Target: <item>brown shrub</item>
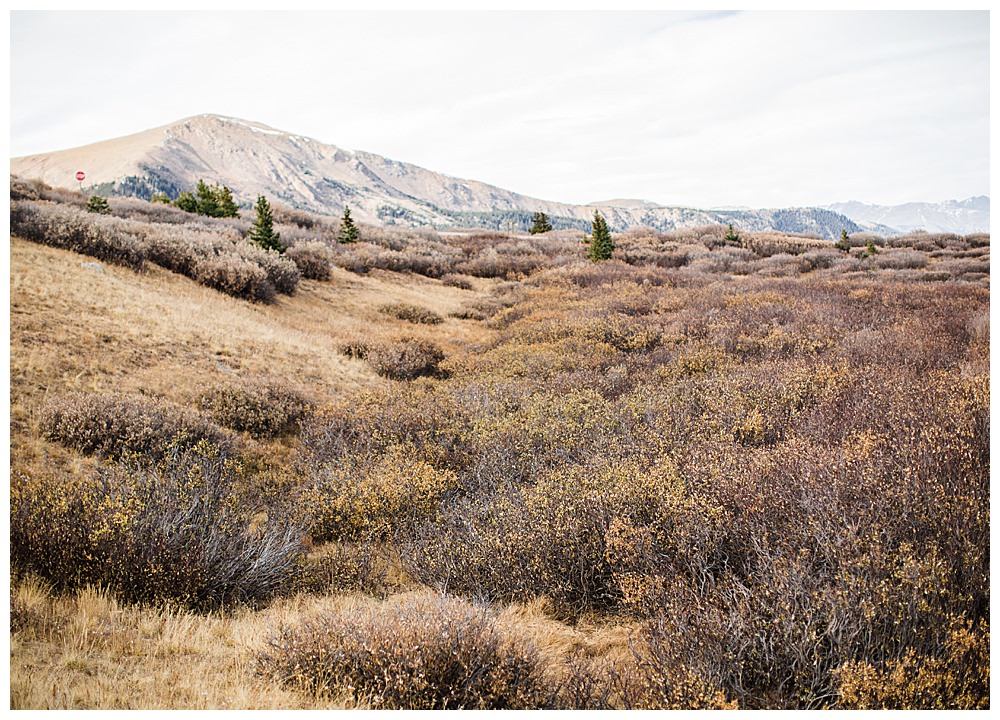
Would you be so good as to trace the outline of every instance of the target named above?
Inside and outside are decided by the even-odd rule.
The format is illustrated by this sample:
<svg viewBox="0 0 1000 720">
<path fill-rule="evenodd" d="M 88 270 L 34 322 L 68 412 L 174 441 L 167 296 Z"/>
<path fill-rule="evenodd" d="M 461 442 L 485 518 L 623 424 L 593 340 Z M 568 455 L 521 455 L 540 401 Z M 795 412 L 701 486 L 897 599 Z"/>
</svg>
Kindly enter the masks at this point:
<svg viewBox="0 0 1000 720">
<path fill-rule="evenodd" d="M 260 302 L 272 302 L 275 297 L 275 288 L 269 281 L 266 271 L 259 266 L 235 255 L 201 258 L 197 259 L 191 271 L 191 277 L 200 284 L 238 298 Z"/>
<path fill-rule="evenodd" d="M 329 464 L 312 474 L 305 501 L 311 519 L 310 530 L 317 543 L 332 540 L 386 539 L 396 532 L 405 530 L 434 516 L 443 500 L 458 490 L 458 481 L 454 472 L 438 469 L 419 458 L 411 445 L 392 446 L 379 456 L 371 458 L 362 457 Z"/>
<path fill-rule="evenodd" d="M 923 656 L 910 649 L 900 658 L 887 663 L 884 668 L 877 668 L 864 661 L 852 661 L 836 669 L 834 673 L 839 682 L 839 706 L 852 709 L 885 710 L 895 709 L 916 710 L 989 710 L 989 627 L 968 628 L 964 622 L 955 619 L 948 630 L 942 655 Z"/>
<path fill-rule="evenodd" d="M 382 594 L 387 590 L 389 565 L 376 543 L 368 539 L 357 542 L 329 542 L 308 555 L 295 579 L 294 590 L 321 594 L 358 592 L 373 595 Z M 317 539 L 309 535 L 309 543 Z"/>
<path fill-rule="evenodd" d="M 308 620 L 271 638 L 265 651 L 257 656 L 262 671 L 309 693 L 330 694 L 337 691 L 350 693 L 356 701 L 387 709 L 520 709 L 544 707 L 549 694 L 543 674 L 540 656 L 532 646 L 502 627 L 489 611 L 449 597 L 409 597 L 390 605 L 356 608 Z"/>
<path fill-rule="evenodd" d="M 289 248 L 285 253 L 286 257 L 294 262 L 302 277 L 313 280 L 326 281 L 331 278 L 331 268 L 334 258 L 333 252 L 325 244 L 316 242 L 297 244 Z"/>
<path fill-rule="evenodd" d="M 293 518 L 274 507 L 262 507 L 258 499 L 246 491 L 229 457 L 205 443 L 199 443 L 192 451 L 182 452 L 175 446 L 152 468 L 130 462 L 103 466 L 94 478 L 75 483 L 22 481 L 13 490 L 11 500 L 11 563 L 18 571 L 35 573 L 60 590 L 91 584 L 106 587 L 128 602 L 171 603 L 202 610 L 267 600 L 290 585 L 304 550 L 302 529 Z"/>
<path fill-rule="evenodd" d="M 440 277 L 442 284 L 465 290 L 473 290 L 473 285 L 470 279 L 461 275 L 452 273 L 448 273 Z"/>
<path fill-rule="evenodd" d="M 10 232 L 31 241 L 75 252 L 138 271 L 144 268 L 147 255 L 141 239 L 128 230 L 127 224 L 118 219 L 85 212 L 72 207 L 51 205 L 46 203 L 21 201 L 12 203 L 10 213 Z"/>
<path fill-rule="evenodd" d="M 203 440 L 226 448 L 233 444 L 232 436 L 199 413 L 151 396 L 116 393 L 101 394 L 69 393 L 51 399 L 41 408 L 40 426 L 43 437 L 77 449 L 84 453 L 113 457 L 136 455 L 154 462 L 163 457 L 172 446 L 190 447 Z"/>
<path fill-rule="evenodd" d="M 431 310 L 406 303 L 398 302 L 380 306 L 378 309 L 380 313 L 408 322 L 419 324 L 439 324 L 443 322 L 441 315 Z"/>
<path fill-rule="evenodd" d="M 927 266 L 928 259 L 925 253 L 914 250 L 895 250 L 878 254 L 875 258 L 875 266 L 881 269 L 919 269 Z"/>
<path fill-rule="evenodd" d="M 394 380 L 411 380 L 421 376 L 433 376 L 439 374 L 439 366 L 445 356 L 443 351 L 434 343 L 428 340 L 413 338 L 404 338 L 398 341 L 377 343 L 371 346 L 365 359 L 379 375 Z"/>
<path fill-rule="evenodd" d="M 284 382 L 271 379 L 248 379 L 238 383 L 209 389 L 199 395 L 196 402 L 216 423 L 237 431 L 246 432 L 255 437 L 261 438 L 274 437 L 296 431 L 311 405 L 302 393 Z"/>
</svg>

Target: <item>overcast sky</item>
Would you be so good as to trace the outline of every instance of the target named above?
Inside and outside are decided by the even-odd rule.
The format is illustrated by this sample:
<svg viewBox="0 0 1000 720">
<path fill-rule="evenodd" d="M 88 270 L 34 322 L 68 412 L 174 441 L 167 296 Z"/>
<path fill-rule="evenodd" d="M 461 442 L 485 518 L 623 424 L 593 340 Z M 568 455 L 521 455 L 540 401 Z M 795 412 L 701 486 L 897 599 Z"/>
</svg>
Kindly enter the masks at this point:
<svg viewBox="0 0 1000 720">
<path fill-rule="evenodd" d="M 642 198 L 669 205 L 780 207 L 858 200 L 881 204 L 956 199 L 989 194 L 989 12 L 427 12 L 19 12 L 11 12 L 11 156 L 44 152 L 126 135 L 206 112 L 252 120 L 342 147 L 362 150 L 549 200 L 580 203 L 613 198 Z"/>
</svg>

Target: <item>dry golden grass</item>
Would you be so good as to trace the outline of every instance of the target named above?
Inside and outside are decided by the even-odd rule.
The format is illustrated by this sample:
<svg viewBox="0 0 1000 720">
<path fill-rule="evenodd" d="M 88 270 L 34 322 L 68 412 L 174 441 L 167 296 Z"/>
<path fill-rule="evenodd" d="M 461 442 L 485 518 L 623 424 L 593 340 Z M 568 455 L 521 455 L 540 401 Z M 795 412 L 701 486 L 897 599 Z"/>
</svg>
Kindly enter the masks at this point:
<svg viewBox="0 0 1000 720">
<path fill-rule="evenodd" d="M 274 305 L 256 305 L 221 294 L 154 265 L 142 274 L 104 263 L 98 271 L 89 258 L 12 237 L 10 254 L 11 330 L 10 358 L 12 457 L 40 468 L 54 461 L 69 466 L 87 464 L 53 446 L 39 446 L 36 414 L 47 396 L 71 391 L 152 393 L 176 402 L 189 402 L 193 394 L 209 386 L 243 377 L 272 375 L 308 389 L 319 404 L 367 385 L 386 383 L 366 363 L 346 358 L 337 349 L 347 338 L 393 339 L 399 331 L 400 322 L 377 311 L 387 301 L 418 304 L 446 316 L 460 307 L 471 293 L 421 276 L 375 271 L 362 277 L 334 268 L 331 282 L 303 281 L 294 297 L 281 296 Z M 434 328 L 406 326 L 407 334 L 435 340 L 447 351 L 480 338 L 485 331 L 479 323 L 451 318 Z"/>
<path fill-rule="evenodd" d="M 413 593 L 397 595 L 383 601 L 360 595 L 325 596 L 301 595 L 277 600 L 263 611 L 240 609 L 228 614 L 201 615 L 167 609 L 122 606 L 107 594 L 88 587 L 69 596 L 55 596 L 33 579 L 17 582 L 11 593 L 11 605 L 16 609 L 16 628 L 11 632 L 10 701 L 11 709 L 265 709 L 342 709 L 355 707 L 347 698 L 313 696 L 292 690 L 259 672 L 255 657 L 274 632 L 320 614 L 369 606 L 382 602 L 392 605 L 403 601 Z M 572 628 L 549 617 L 544 602 L 508 607 L 502 616 L 530 638 L 555 669 L 569 653 L 623 656 L 628 652 L 628 627 L 581 624 Z"/>
</svg>

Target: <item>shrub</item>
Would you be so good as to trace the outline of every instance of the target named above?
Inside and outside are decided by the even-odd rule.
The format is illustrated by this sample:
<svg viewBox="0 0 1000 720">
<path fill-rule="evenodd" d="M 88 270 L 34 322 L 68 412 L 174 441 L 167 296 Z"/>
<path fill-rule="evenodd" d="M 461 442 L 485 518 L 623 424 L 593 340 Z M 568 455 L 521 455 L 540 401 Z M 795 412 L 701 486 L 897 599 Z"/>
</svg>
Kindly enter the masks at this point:
<svg viewBox="0 0 1000 720">
<path fill-rule="evenodd" d="M 458 490 L 456 474 L 448 470 L 440 470 L 420 459 L 412 446 L 400 445 L 391 447 L 377 458 L 359 458 L 329 464 L 313 475 L 312 485 L 306 492 L 306 502 L 312 522 L 310 527 L 313 538 L 318 542 L 329 540 L 355 540 L 369 538 L 385 539 L 397 531 L 407 529 L 434 516 L 443 499 Z"/>
<path fill-rule="evenodd" d="M 233 439 L 229 434 L 198 413 L 150 396 L 115 393 L 101 394 L 69 393 L 51 399 L 41 408 L 40 427 L 44 437 L 86 453 L 118 458 L 131 454 L 143 456 L 153 463 L 163 457 L 171 447 L 190 447 L 202 441 L 225 447 L 232 447 Z"/>
<path fill-rule="evenodd" d="M 234 244 L 234 250 L 238 257 L 263 269 L 266 274 L 267 280 L 279 294 L 293 295 L 302 276 L 295 263 L 280 252 L 270 249 L 263 249 L 246 242 L 239 241 Z"/>
<path fill-rule="evenodd" d="M 230 458 L 204 442 L 184 453 L 175 445 L 154 467 L 143 467 L 131 461 L 101 467 L 95 478 L 74 485 L 49 481 L 20 483 L 11 494 L 11 562 L 19 570 L 33 572 L 60 589 L 96 584 L 106 587 L 128 602 L 177 603 L 200 611 L 266 600 L 287 587 L 296 573 L 304 550 L 302 529 L 293 518 L 271 507 L 262 507 L 243 486 Z"/>
<path fill-rule="evenodd" d="M 327 595 L 333 593 L 354 593 L 378 594 L 385 593 L 389 571 L 389 564 L 377 543 L 368 539 L 357 542 L 329 542 L 309 554 L 295 579 L 294 590 Z M 315 538 L 310 534 L 305 541 L 309 546 Z"/>
<path fill-rule="evenodd" d="M 549 696 L 539 654 L 530 644 L 513 636 L 488 611 L 449 597 L 409 597 L 390 605 L 355 608 L 306 621 L 271 638 L 265 651 L 257 656 L 262 671 L 277 676 L 282 682 L 310 693 L 328 695 L 338 691 L 348 693 L 358 702 L 385 709 L 520 709 L 544 707 Z"/>
<path fill-rule="evenodd" d="M 887 268 L 892 269 L 917 269 L 926 267 L 928 262 L 927 254 L 913 250 L 896 250 L 891 252 L 886 252 L 877 256 L 875 260 L 875 266 L 881 269 Z"/>
<path fill-rule="evenodd" d="M 325 245 L 318 242 L 309 242 L 311 243 L 298 244 L 291 247 L 285 252 L 285 257 L 293 261 L 298 269 L 302 277 L 313 280 L 326 281 L 331 278 L 331 267 L 333 260 L 333 252 Z"/>
<path fill-rule="evenodd" d="M 386 304 L 379 307 L 379 312 L 404 321 L 419 324 L 439 324 L 443 322 L 443 318 L 437 313 L 431 310 L 405 303 L 396 303 Z"/>
<path fill-rule="evenodd" d="M 439 374 L 439 366 L 445 356 L 442 350 L 432 341 L 413 338 L 404 338 L 398 341 L 381 343 L 371 346 L 365 359 L 379 375 L 394 380 L 411 380 L 421 376 L 431 376 Z"/>
<path fill-rule="evenodd" d="M 989 710 L 989 629 L 971 628 L 956 620 L 948 629 L 943 656 L 922 656 L 910 649 L 900 658 L 887 663 L 884 669 L 879 669 L 864 661 L 850 662 L 833 671 L 839 682 L 839 706 L 852 709 L 963 710 Z"/>
<path fill-rule="evenodd" d="M 309 403 L 301 392 L 280 381 L 265 379 L 255 379 L 209 389 L 198 396 L 197 403 L 216 423 L 237 431 L 246 432 L 258 438 L 274 437 L 295 431 L 309 409 Z"/>
<path fill-rule="evenodd" d="M 367 358 L 371 348 L 368 342 L 354 338 L 342 342 L 338 347 L 339 354 L 352 359 L 358 359 L 363 360 Z"/>
<path fill-rule="evenodd" d="M 141 239 L 126 230 L 124 222 L 118 219 L 94 215 L 71 207 L 51 205 L 33 202 L 13 202 L 10 207 L 10 233 L 36 242 L 93 257 L 138 271 L 145 267 L 146 255 Z"/>
<path fill-rule="evenodd" d="M 633 464 L 610 464 L 604 467 L 583 467 L 544 474 L 534 484 L 522 486 L 506 485 L 449 503 L 436 522 L 425 524 L 404 548 L 403 555 L 408 567 L 422 583 L 457 594 L 497 601 L 524 601 L 543 596 L 553 601 L 559 611 L 573 615 L 589 610 L 614 608 L 621 598 L 616 576 L 620 564 L 609 553 L 608 539 L 616 523 L 646 524 L 659 517 L 664 525 L 676 521 L 679 490 L 674 470 L 667 466 L 647 471 Z M 687 546 L 677 549 L 681 555 Z"/>
<path fill-rule="evenodd" d="M 275 297 L 275 288 L 269 281 L 267 272 L 258 265 L 234 255 L 201 258 L 196 260 L 191 272 L 192 278 L 200 284 L 238 298 L 259 302 L 272 302 Z"/>
<path fill-rule="evenodd" d="M 442 284 L 465 290 L 473 290 L 473 285 L 470 279 L 461 275 L 452 273 L 442 275 L 441 280 Z"/>
</svg>

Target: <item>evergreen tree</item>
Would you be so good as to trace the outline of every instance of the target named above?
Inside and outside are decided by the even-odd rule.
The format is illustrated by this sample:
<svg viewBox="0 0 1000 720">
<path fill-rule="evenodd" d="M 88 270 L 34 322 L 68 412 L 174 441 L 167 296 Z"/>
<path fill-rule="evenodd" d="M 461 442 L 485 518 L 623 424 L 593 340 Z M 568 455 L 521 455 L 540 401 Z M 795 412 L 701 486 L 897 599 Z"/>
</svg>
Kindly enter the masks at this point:
<svg viewBox="0 0 1000 720">
<path fill-rule="evenodd" d="M 350 212 L 349 207 L 345 207 L 338 236 L 339 243 L 351 243 L 356 242 L 359 238 L 359 234 L 358 230 L 350 216 Z"/>
<path fill-rule="evenodd" d="M 218 217 L 239 217 L 238 207 L 235 202 L 231 190 L 226 186 L 219 187 L 216 183 L 215 190 L 215 194 L 218 212 Z"/>
<path fill-rule="evenodd" d="M 173 205 L 184 211 L 191 213 L 198 213 L 198 201 L 190 192 L 186 191 L 181 193 L 177 199 L 173 203 Z"/>
<path fill-rule="evenodd" d="M 152 194 L 150 198 L 150 202 L 156 204 L 156 203 L 169 205 L 171 202 L 168 195 L 162 192 L 158 192 Z"/>
<path fill-rule="evenodd" d="M 203 180 L 199 179 L 196 190 L 197 202 L 197 214 L 213 217 L 218 217 L 218 202 L 214 190 L 206 184 Z"/>
<path fill-rule="evenodd" d="M 100 196 L 94 195 L 89 198 L 85 208 L 89 212 L 101 214 L 109 214 L 111 210 L 107 199 Z"/>
<path fill-rule="evenodd" d="M 869 238 L 867 244 L 866 251 L 861 255 L 862 259 L 872 257 L 878 253 L 878 251 L 873 241 L 873 239 Z"/>
<path fill-rule="evenodd" d="M 838 249 L 846 252 L 850 251 L 851 247 L 848 234 L 846 229 L 842 229 L 841 237 L 839 241 L 836 242 L 834 246 Z"/>
<path fill-rule="evenodd" d="M 533 214 L 533 225 L 529 232 L 532 234 L 542 234 L 553 230 L 552 226 L 546 214 L 541 212 L 537 212 Z"/>
<path fill-rule="evenodd" d="M 590 241 L 587 257 L 595 262 L 610 259 L 614 249 L 614 245 L 606 222 L 602 215 L 595 209 L 592 225 L 592 235 Z"/>
<path fill-rule="evenodd" d="M 249 240 L 265 249 L 283 253 L 286 248 L 280 241 L 280 234 L 273 230 L 273 216 L 269 203 L 263 195 L 259 195 L 255 206 L 256 218 L 249 231 Z"/>
<path fill-rule="evenodd" d="M 731 223 L 728 226 L 728 230 L 723 239 L 725 243 L 729 245 L 740 246 L 742 243 L 740 235 L 734 229 Z"/>
</svg>

